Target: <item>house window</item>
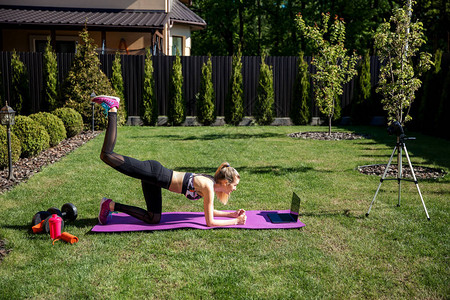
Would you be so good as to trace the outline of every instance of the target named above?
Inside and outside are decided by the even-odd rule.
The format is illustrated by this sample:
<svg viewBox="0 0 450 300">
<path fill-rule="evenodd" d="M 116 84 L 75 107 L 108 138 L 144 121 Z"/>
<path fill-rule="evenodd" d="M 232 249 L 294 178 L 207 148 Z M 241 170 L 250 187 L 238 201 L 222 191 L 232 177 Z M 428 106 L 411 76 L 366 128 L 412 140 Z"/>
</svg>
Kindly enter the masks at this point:
<svg viewBox="0 0 450 300">
<path fill-rule="evenodd" d="M 56 53 L 75 53 L 78 37 L 70 36 L 56 36 Z M 30 38 L 31 50 L 35 52 L 44 52 L 47 44 L 47 36 L 31 36 Z"/>
<path fill-rule="evenodd" d="M 172 39 L 172 55 L 178 55 L 182 56 L 183 54 L 183 37 L 179 36 L 173 36 Z"/>
</svg>

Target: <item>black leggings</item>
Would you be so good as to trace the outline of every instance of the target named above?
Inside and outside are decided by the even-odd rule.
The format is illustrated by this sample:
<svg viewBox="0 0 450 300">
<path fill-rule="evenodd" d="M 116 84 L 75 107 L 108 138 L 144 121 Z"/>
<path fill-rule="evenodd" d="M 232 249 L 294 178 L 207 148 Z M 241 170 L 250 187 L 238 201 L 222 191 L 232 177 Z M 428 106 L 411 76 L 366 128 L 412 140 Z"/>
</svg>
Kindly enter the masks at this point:
<svg viewBox="0 0 450 300">
<path fill-rule="evenodd" d="M 168 189 L 171 183 L 173 171 L 162 166 L 159 162 L 152 160 L 142 161 L 129 157 L 118 154 L 113 152 L 117 136 L 117 113 L 113 112 L 108 112 L 108 123 L 105 135 L 105 138 L 100 157 L 102 161 L 114 168 L 116 170 L 124 174 L 141 180 L 143 192 L 147 207 L 147 211 L 141 208 L 118 203 L 115 203 L 115 210 L 126 213 L 138 219 L 151 224 L 155 224 L 160 222 L 162 207 L 162 201 L 161 188 Z"/>
</svg>

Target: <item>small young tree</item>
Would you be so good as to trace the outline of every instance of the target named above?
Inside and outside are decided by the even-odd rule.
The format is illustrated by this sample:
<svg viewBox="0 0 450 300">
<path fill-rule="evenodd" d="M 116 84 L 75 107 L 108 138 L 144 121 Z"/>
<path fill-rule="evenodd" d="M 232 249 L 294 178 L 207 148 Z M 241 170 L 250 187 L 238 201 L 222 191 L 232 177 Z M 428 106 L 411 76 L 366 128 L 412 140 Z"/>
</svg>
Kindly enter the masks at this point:
<svg viewBox="0 0 450 300">
<path fill-rule="evenodd" d="M 354 52 L 350 57 L 346 53 L 347 51 L 344 46 L 345 36 L 345 21 L 336 17 L 331 27 L 329 24 L 330 15 L 322 13 L 322 29 L 317 26 L 306 26 L 305 22 L 301 14 L 297 14 L 297 21 L 299 28 L 303 35 L 314 43 L 316 50 L 316 54 L 311 63 L 316 67 L 316 73 L 312 75 L 314 86 L 314 93 L 316 102 L 321 112 L 328 117 L 329 133 L 331 135 L 331 124 L 333 119 L 336 115 L 336 104 L 343 92 L 343 85 L 351 80 L 357 74 L 356 67 L 358 57 Z M 325 39 L 329 36 L 329 40 Z"/>
<path fill-rule="evenodd" d="M 421 22 L 412 23 L 411 19 L 412 7 L 405 7 L 393 10 L 393 14 L 388 22 L 383 23 L 379 26 L 375 35 L 375 47 L 382 64 L 380 71 L 379 82 L 379 87 L 375 90 L 383 96 L 382 102 L 384 110 L 388 112 L 388 118 L 390 122 L 398 121 L 402 125 L 411 119 L 409 112 L 415 96 L 415 92 L 420 88 L 421 84 L 419 77 L 422 73 L 430 68 L 432 64 L 430 54 L 425 52 L 418 53 L 420 48 L 425 42 L 425 37 L 423 31 L 423 26 Z M 419 57 L 415 66 L 413 63 L 413 58 L 418 54 Z"/>
<path fill-rule="evenodd" d="M 225 121 L 227 124 L 238 125 L 242 120 L 244 116 L 243 99 L 243 83 L 242 68 L 242 64 L 241 60 L 242 56 L 240 49 L 239 49 L 237 54 L 233 55 L 232 60 L 232 68 L 228 91 L 227 96 L 225 100 Z"/>
<path fill-rule="evenodd" d="M 212 124 L 216 121 L 215 102 L 215 94 L 212 79 L 212 66 L 211 57 L 209 57 L 208 62 L 203 64 L 202 69 L 202 76 L 200 84 L 200 89 L 196 97 L 197 103 L 197 118 L 198 122 L 203 124 L 207 126 Z"/>
<path fill-rule="evenodd" d="M 296 79 L 294 83 L 293 100 L 291 109 L 290 113 L 290 117 L 292 121 L 295 125 L 305 125 L 310 123 L 310 85 L 310 75 L 308 69 L 308 63 L 304 59 L 304 53 L 300 52 L 298 60 L 298 67 L 297 72 Z"/>
<path fill-rule="evenodd" d="M 269 125 L 273 122 L 274 118 L 274 112 L 273 110 L 275 97 L 273 83 L 273 74 L 272 67 L 265 63 L 265 54 L 261 58 L 260 72 L 257 92 L 257 96 L 255 106 L 255 119 L 258 124 L 263 125 Z"/>
<path fill-rule="evenodd" d="M 64 82 L 62 90 L 62 99 L 67 107 L 73 108 L 82 115 L 84 124 L 88 127 L 91 123 L 92 117 L 92 105 L 90 99 L 90 94 L 103 95 L 101 94 L 117 96 L 107 77 L 100 69 L 100 61 L 98 55 L 95 50 L 96 46 L 90 37 L 86 27 L 80 33 L 80 37 L 83 43 L 77 44 L 77 51 L 71 68 Z M 105 129 L 108 120 L 103 115 L 104 110 L 100 105 L 95 105 L 95 125 L 96 129 Z M 121 125 L 125 123 L 125 109 L 118 109 L 118 124 Z M 121 107 L 124 105 L 122 101 Z"/>
<path fill-rule="evenodd" d="M 48 111 L 52 111 L 57 108 L 57 99 L 58 77 L 57 58 L 52 46 L 50 37 L 47 38 L 47 44 L 43 56 L 43 83 L 44 85 L 42 93 L 43 97 L 42 98 L 43 106 L 44 110 Z"/>
<path fill-rule="evenodd" d="M 355 85 L 356 89 L 355 95 L 353 100 L 352 111 L 352 118 L 354 122 L 359 123 L 364 123 L 368 119 L 369 109 L 369 104 L 371 96 L 371 92 L 372 88 L 371 84 L 370 61 L 370 57 L 367 51 L 360 63 L 358 69 L 359 76 L 357 76 Z"/>
<path fill-rule="evenodd" d="M 178 126 L 182 124 L 186 119 L 185 110 L 185 103 L 183 89 L 183 83 L 182 66 L 180 57 L 177 55 L 175 60 L 170 77 L 169 88 L 169 94 L 168 121 L 170 125 L 174 126 Z"/>
<path fill-rule="evenodd" d="M 141 109 L 141 118 L 145 125 L 155 126 L 157 124 L 158 116 L 158 105 L 155 92 L 155 83 L 153 73 L 154 72 L 152 60 L 152 56 L 150 48 L 147 48 L 146 51 L 144 70 L 143 99 Z"/>
<path fill-rule="evenodd" d="M 12 81 L 10 105 L 13 107 L 18 115 L 22 114 L 26 114 L 31 111 L 30 106 L 30 101 L 29 84 L 28 73 L 24 64 L 20 59 L 19 55 L 18 55 L 14 49 L 11 56 Z"/>
</svg>

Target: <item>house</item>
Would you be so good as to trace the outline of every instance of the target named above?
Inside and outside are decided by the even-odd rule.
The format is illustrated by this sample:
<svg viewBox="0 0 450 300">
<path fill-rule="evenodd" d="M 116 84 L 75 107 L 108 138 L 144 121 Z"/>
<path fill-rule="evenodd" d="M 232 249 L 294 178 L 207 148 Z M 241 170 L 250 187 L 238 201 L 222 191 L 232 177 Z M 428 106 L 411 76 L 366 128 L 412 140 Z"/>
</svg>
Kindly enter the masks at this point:
<svg viewBox="0 0 450 300">
<path fill-rule="evenodd" d="M 79 33 L 86 25 L 91 37 L 101 53 L 115 53 L 118 49 L 121 53 L 132 54 L 143 54 L 146 48 L 150 47 L 154 55 L 177 55 L 189 56 L 191 47 L 191 31 L 200 30 L 206 28 L 206 22 L 185 6 L 190 4 L 191 0 L 39 0 L 2 0 L 0 7 L 0 51 L 39 52 L 43 52 L 49 35 L 56 52 L 75 52 L 75 47 L 79 40 Z"/>
</svg>

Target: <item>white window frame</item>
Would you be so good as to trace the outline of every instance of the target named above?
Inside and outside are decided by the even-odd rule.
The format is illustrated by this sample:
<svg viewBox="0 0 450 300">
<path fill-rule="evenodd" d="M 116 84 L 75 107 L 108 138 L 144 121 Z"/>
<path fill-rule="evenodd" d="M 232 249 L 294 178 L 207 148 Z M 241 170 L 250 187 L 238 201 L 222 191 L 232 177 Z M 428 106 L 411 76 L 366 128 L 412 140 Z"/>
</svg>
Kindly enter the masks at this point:
<svg viewBox="0 0 450 300">
<path fill-rule="evenodd" d="M 30 48 L 32 52 L 36 52 L 36 40 L 47 40 L 47 37 L 51 35 L 30 35 L 29 40 L 30 44 Z M 56 38 L 56 41 L 73 41 L 77 44 L 79 41 L 79 37 L 77 36 L 65 36 L 63 35 L 59 36 L 57 34 Z"/>
</svg>

